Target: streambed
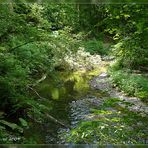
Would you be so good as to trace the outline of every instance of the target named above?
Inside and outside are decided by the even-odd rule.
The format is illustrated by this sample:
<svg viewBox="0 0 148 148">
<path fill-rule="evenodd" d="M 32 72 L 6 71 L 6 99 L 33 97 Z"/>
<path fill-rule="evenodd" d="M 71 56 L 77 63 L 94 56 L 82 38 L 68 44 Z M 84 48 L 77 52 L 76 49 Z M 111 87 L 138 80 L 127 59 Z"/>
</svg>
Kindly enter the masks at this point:
<svg viewBox="0 0 148 148">
<path fill-rule="evenodd" d="M 107 100 L 113 97 L 121 97 L 116 95 L 117 96 L 115 96 L 111 94 L 115 92 L 113 91 L 108 91 L 111 87 L 106 81 L 106 75 L 102 75 L 98 77 L 101 73 L 98 69 L 90 72 L 83 71 L 77 72 L 59 72 L 54 74 L 50 76 L 44 81 L 39 86 L 37 91 L 44 97 L 48 99 L 49 99 L 51 110 L 49 114 L 51 115 L 58 120 L 66 125 L 70 126 L 72 128 L 76 128 L 78 124 L 82 121 L 90 121 L 94 119 L 100 117 L 97 115 L 91 114 L 91 108 L 96 109 L 101 105 L 103 104 L 104 100 Z M 44 122 L 44 124 L 43 125 L 33 124 L 32 128 L 28 133 L 30 136 L 33 132 L 35 136 L 34 138 L 38 143 L 43 144 L 55 144 L 57 143 L 62 144 L 66 143 L 65 138 L 63 135 L 63 133 L 69 134 L 70 129 L 68 128 L 64 128 L 59 125 L 52 122 L 48 119 Z M 118 112 L 118 108 L 116 111 L 114 108 L 109 107 L 108 109 L 114 112 Z M 102 79 L 103 83 L 98 81 L 98 79 Z M 97 141 L 95 140 L 92 142 L 94 143 Z M 142 130 L 146 131 L 146 129 Z M 145 137 L 144 139 L 141 140 L 145 140 Z"/>
<path fill-rule="evenodd" d="M 51 115 L 58 120 L 66 125 L 71 126 L 75 124 L 73 123 L 77 124 L 75 120 L 71 118 L 72 113 L 71 111 L 73 102 L 77 101 L 78 100 L 82 100 L 89 96 L 96 97 L 100 97 L 105 95 L 102 91 L 92 90 L 89 84 L 89 82 L 93 77 L 98 75 L 100 74 L 100 70 L 95 70 L 91 71 L 85 72 L 87 71 L 67 72 L 56 72 L 53 74 L 48 76 L 44 81 L 40 83 L 39 87 L 37 87 L 37 92 L 43 97 L 49 99 L 49 106 L 51 110 L 49 114 Z M 26 135 L 29 136 L 33 137 L 33 139 L 39 143 L 60 143 L 58 136 L 58 132 L 60 132 L 63 130 L 60 125 L 54 123 L 47 119 L 43 125 L 37 124 L 32 123 L 32 127 L 30 130 L 26 132 Z M 74 111 L 76 115 L 77 114 L 79 109 L 81 109 L 85 112 L 82 112 L 82 116 L 86 114 L 89 110 L 82 104 L 85 102 L 81 101 L 79 102 L 84 102 L 78 106 L 77 107 L 77 112 L 76 110 Z M 78 118 L 77 115 L 76 118 Z M 63 129 L 66 130 L 68 129 Z M 34 133 L 33 135 L 31 134 Z"/>
</svg>

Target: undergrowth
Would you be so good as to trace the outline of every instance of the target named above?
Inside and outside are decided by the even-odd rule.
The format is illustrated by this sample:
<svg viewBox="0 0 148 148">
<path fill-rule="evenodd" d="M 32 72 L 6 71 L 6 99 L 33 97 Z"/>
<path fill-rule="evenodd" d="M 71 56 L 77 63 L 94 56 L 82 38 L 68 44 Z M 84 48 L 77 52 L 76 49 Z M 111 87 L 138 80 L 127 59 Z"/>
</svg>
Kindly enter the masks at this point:
<svg viewBox="0 0 148 148">
<path fill-rule="evenodd" d="M 85 48 L 85 49 L 88 53 L 89 51 L 91 55 L 92 54 L 107 55 L 109 52 L 109 47 L 105 47 L 102 41 L 98 40 L 89 40 L 87 41 L 86 41 L 82 43 Z"/>
<path fill-rule="evenodd" d="M 109 73 L 112 79 L 111 79 L 114 86 L 119 88 L 120 90 L 124 91 L 127 95 L 132 96 L 134 96 L 140 98 L 144 101 L 147 102 L 148 96 L 148 79 L 141 74 L 137 74 L 132 72 L 131 70 L 127 69 L 116 69 L 112 67 L 112 69 L 109 69 Z"/>
</svg>

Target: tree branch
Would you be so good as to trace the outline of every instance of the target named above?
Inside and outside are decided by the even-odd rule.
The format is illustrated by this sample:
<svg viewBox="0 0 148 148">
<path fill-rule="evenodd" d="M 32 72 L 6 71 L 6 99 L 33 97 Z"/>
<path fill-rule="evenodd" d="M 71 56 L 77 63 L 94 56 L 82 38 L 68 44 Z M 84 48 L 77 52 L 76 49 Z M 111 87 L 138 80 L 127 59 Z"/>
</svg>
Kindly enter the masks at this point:
<svg viewBox="0 0 148 148">
<path fill-rule="evenodd" d="M 27 87 L 34 92 L 39 98 L 44 100 L 47 99 L 41 96 L 40 95 L 36 90 L 29 86 Z"/>
<path fill-rule="evenodd" d="M 49 119 L 55 123 L 60 125 L 66 128 L 70 128 L 70 126 L 68 126 L 63 123 L 52 116 L 48 114 L 45 115 L 49 118 Z"/>
<path fill-rule="evenodd" d="M 10 49 L 10 51 L 12 51 L 18 48 L 28 44 L 36 41 L 28 41 L 30 42 L 26 42 L 17 46 Z"/>
<path fill-rule="evenodd" d="M 48 114 L 45 115 L 49 118 L 49 119 L 55 123 L 60 125 L 66 128 L 70 128 L 70 126 L 68 126 L 63 123 L 52 116 Z M 45 99 L 43 100 L 47 99 L 41 96 L 40 95 L 37 91 L 32 88 L 33 87 L 28 86 L 28 88 L 32 90 L 34 93 L 35 91 L 35 94 L 41 99 Z"/>
<path fill-rule="evenodd" d="M 35 86 L 42 81 L 46 79 L 47 75 L 47 73 L 45 74 L 38 80 L 32 85 L 34 87 Z"/>
</svg>

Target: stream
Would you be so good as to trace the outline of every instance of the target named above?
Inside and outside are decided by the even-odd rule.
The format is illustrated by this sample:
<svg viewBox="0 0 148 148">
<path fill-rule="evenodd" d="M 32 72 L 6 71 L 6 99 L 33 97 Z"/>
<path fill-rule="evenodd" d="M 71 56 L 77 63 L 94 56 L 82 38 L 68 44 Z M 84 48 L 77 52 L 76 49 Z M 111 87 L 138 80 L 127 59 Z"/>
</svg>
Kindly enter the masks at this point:
<svg viewBox="0 0 148 148">
<path fill-rule="evenodd" d="M 51 109 L 49 114 L 51 115 L 58 120 L 66 125 L 72 127 L 70 128 L 75 128 L 81 120 L 82 121 L 86 121 L 90 120 L 94 118 L 94 116 L 91 116 L 90 111 L 91 108 L 96 108 L 100 105 L 101 105 L 104 100 L 104 99 L 108 99 L 112 97 L 115 97 L 110 93 L 108 93 L 104 91 L 108 84 L 104 81 L 106 77 L 105 75 L 98 78 L 101 72 L 100 70 L 95 70 L 88 72 L 84 71 L 70 72 L 57 72 L 49 76 L 43 81 L 43 83 L 42 81 L 37 89 L 38 93 L 45 98 L 49 99 L 49 106 Z M 38 144 L 66 144 L 65 140 L 61 135 L 66 132 L 68 133 L 69 132 L 69 128 L 65 128 L 60 125 L 53 122 L 48 119 L 46 119 L 43 124 L 32 123 L 32 127 L 26 132 L 26 136 L 36 140 Z M 103 82 L 98 83 L 97 86 L 95 83 L 100 81 L 96 79 L 98 79 L 102 79 L 103 77 Z M 108 109 L 111 110 L 116 112 L 114 109 L 110 108 Z M 116 95 L 115 98 L 119 97 L 120 98 L 121 97 Z M 98 89 L 93 89 L 98 86 Z M 111 92 L 115 94 L 116 93 L 111 91 Z"/>
<path fill-rule="evenodd" d="M 87 114 L 88 110 L 88 106 L 85 105 L 88 100 L 86 100 L 86 97 L 95 98 L 100 97 L 105 95 L 102 91 L 94 90 L 90 88 L 89 82 L 93 77 L 99 75 L 101 71 L 97 70 L 92 70 L 94 71 L 87 72 L 83 71 L 71 72 L 56 72 L 52 75 L 47 77 L 43 82 L 42 81 L 37 89 L 37 90 L 42 97 L 49 99 L 51 110 L 49 114 L 51 115 L 58 120 L 66 125 L 75 126 L 78 121 L 78 120 L 82 119 L 85 114 Z M 25 133 L 28 138 L 31 135 L 32 139 L 34 139 L 40 144 L 49 144 L 62 143 L 61 138 L 59 142 L 58 132 L 59 133 L 68 129 L 61 128 L 61 126 L 47 119 L 43 125 L 42 125 L 35 123 L 31 123 L 33 124 L 31 129 Z M 83 100 L 81 101 L 80 101 L 79 105 L 75 106 L 75 101 L 77 101 L 78 100 Z M 81 109 L 81 116 L 79 113 Z"/>
</svg>

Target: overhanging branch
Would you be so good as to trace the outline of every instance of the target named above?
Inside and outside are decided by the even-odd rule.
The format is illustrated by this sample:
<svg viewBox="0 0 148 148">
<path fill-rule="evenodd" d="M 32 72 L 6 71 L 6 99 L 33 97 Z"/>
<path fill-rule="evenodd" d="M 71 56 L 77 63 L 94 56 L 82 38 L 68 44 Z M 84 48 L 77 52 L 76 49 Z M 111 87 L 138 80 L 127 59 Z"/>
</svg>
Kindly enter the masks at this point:
<svg viewBox="0 0 148 148">
<path fill-rule="evenodd" d="M 28 44 L 33 42 L 37 42 L 35 41 L 31 41 L 24 43 L 10 49 L 10 51 L 12 51 L 18 48 Z"/>
</svg>

